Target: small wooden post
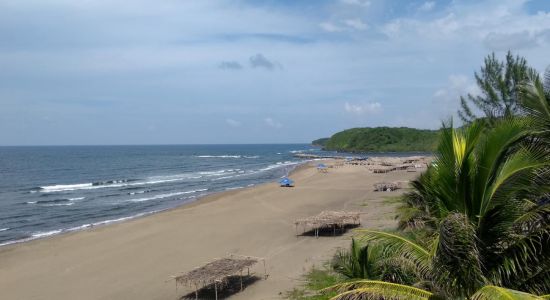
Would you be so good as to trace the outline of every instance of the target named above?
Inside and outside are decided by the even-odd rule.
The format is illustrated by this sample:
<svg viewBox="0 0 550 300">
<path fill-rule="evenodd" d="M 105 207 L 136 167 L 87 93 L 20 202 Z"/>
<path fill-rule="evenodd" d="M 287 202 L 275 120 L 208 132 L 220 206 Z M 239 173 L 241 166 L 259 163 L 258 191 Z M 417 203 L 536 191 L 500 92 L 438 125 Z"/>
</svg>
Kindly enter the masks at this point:
<svg viewBox="0 0 550 300">
<path fill-rule="evenodd" d="M 217 282 L 214 282 L 215 286 L 215 299 L 218 300 L 217 286 Z"/>
</svg>

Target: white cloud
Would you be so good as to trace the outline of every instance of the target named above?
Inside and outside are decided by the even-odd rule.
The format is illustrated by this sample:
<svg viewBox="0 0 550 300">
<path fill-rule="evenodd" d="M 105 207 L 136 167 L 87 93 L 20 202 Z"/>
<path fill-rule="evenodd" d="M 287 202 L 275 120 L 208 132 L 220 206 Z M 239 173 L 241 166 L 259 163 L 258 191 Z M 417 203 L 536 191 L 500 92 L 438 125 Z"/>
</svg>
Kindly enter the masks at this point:
<svg viewBox="0 0 550 300">
<path fill-rule="evenodd" d="M 487 34 L 483 42 L 486 47 L 492 50 L 498 51 L 500 50 L 505 51 L 511 49 L 520 49 L 531 48 L 539 45 L 545 43 L 546 37 L 550 32 L 550 28 L 548 29 L 536 32 L 526 30 L 507 33 L 497 32 L 491 32 Z"/>
<path fill-rule="evenodd" d="M 550 28 L 550 12 L 539 12 L 535 14 L 529 14 L 525 9 L 525 1 L 517 0 L 503 0 L 501 1 L 481 1 L 474 4 L 466 4 L 456 1 L 441 9 L 442 15 L 435 18 L 415 18 L 408 16 L 399 17 L 391 19 L 377 27 L 390 38 L 402 41 L 416 42 L 419 38 L 423 40 L 423 45 L 432 45 L 431 42 L 440 43 L 450 41 L 457 44 L 483 45 L 490 50 L 513 50 L 540 47 L 546 43 L 545 34 Z M 431 5 L 429 0 L 419 7 L 419 10 L 436 9 L 437 4 Z"/>
<path fill-rule="evenodd" d="M 371 2 L 367 0 L 340 0 L 341 3 L 351 5 L 356 5 L 364 7 L 369 7 L 371 4 Z"/>
<path fill-rule="evenodd" d="M 460 101 L 460 96 L 465 96 L 468 94 L 477 95 L 481 93 L 476 83 L 467 76 L 460 74 L 454 74 L 449 76 L 447 86 L 438 90 L 434 92 L 433 97 L 434 101 L 441 109 L 443 113 L 448 114 L 452 114 L 458 110 Z"/>
<path fill-rule="evenodd" d="M 242 125 L 241 122 L 238 121 L 233 119 L 227 118 L 226 121 L 227 124 L 232 127 L 240 127 Z"/>
<path fill-rule="evenodd" d="M 428 2 L 424 2 L 419 8 L 420 11 L 431 11 L 435 6 L 435 2 L 433 1 L 426 1 Z"/>
<path fill-rule="evenodd" d="M 383 25 L 381 29 L 382 33 L 383 33 L 389 37 L 394 37 L 398 35 L 400 33 L 402 26 L 403 21 L 399 19 L 398 19 L 387 23 Z"/>
<path fill-rule="evenodd" d="M 264 121 L 266 125 L 273 128 L 277 128 L 277 129 L 282 127 L 283 125 L 279 122 L 275 120 L 270 117 L 266 118 L 265 117 Z"/>
<path fill-rule="evenodd" d="M 175 143 L 174 137 L 186 136 L 185 142 L 283 142 L 289 139 L 304 140 L 323 135 L 335 129 L 360 125 L 379 126 L 401 117 L 403 125 L 436 128 L 443 108 L 456 112 L 459 96 L 474 88 L 472 75 L 483 63 L 483 58 L 493 50 L 511 48 L 514 53 L 525 57 L 530 65 L 540 70 L 547 66 L 550 46 L 550 15 L 545 7 L 539 7 L 540 12 L 533 12 L 527 0 L 452 1 L 437 2 L 429 14 L 417 11 L 427 0 L 420 0 L 411 6 L 393 1 L 366 1 L 350 0 L 321 1 L 304 9 L 263 1 L 206 0 L 202 1 L 134 1 L 128 6 L 126 0 L 100 1 L 40 0 L 5 0 L 0 13 L 0 36 L 17 36 L 0 48 L 0 65 L 14 80 L 0 83 L 0 102 L 5 109 L 0 110 L 0 143 L 16 144 L 33 143 Z M 228 129 L 250 126 L 244 116 L 260 116 L 256 125 L 269 129 L 263 118 L 271 116 L 285 123 L 282 128 L 301 128 L 292 134 L 266 135 L 260 130 L 235 130 L 235 135 L 218 137 L 210 133 L 218 129 L 193 124 L 217 124 Z M 383 112 L 364 118 L 354 113 L 370 111 L 362 108 L 362 98 L 383 104 Z M 146 128 L 149 121 L 169 125 L 146 137 L 130 130 Z M 256 57 L 250 61 L 250 56 L 261 52 L 279 70 L 278 61 L 289 67 L 280 72 L 268 72 L 270 64 Z M 360 19 L 370 27 L 360 33 L 344 21 Z M 111 105 L 73 104 L 104 97 L 113 98 Z M 48 128 L 38 121 L 45 113 L 58 122 Z M 102 125 L 92 124 L 91 112 L 101 116 Z M 233 117 L 242 127 L 231 127 L 228 117 Z M 496 55 L 502 60 L 505 54 L 496 50 Z M 140 138 L 120 140 L 120 136 Z M 310 117 L 313 105 L 317 115 Z M 68 18 L 54 18 L 61 13 Z M 89 20 L 98 20 L 90 27 Z M 388 36 L 379 33 L 383 28 Z M 332 99 L 343 99 L 335 104 Z M 38 39 L 35 32 L 43 33 Z"/>
<path fill-rule="evenodd" d="M 382 105 L 378 102 L 372 102 L 361 104 L 352 104 L 348 102 L 346 102 L 344 106 L 346 112 L 359 115 L 368 114 L 372 114 L 380 112 L 382 109 Z"/>
<path fill-rule="evenodd" d="M 355 19 L 348 19 L 343 21 L 343 23 L 352 28 L 358 30 L 364 30 L 368 29 L 368 25 L 361 20 L 357 18 Z"/>
<path fill-rule="evenodd" d="M 343 31 L 343 28 L 340 27 L 330 22 L 323 22 L 318 25 L 325 31 L 330 32 L 338 32 Z"/>
</svg>

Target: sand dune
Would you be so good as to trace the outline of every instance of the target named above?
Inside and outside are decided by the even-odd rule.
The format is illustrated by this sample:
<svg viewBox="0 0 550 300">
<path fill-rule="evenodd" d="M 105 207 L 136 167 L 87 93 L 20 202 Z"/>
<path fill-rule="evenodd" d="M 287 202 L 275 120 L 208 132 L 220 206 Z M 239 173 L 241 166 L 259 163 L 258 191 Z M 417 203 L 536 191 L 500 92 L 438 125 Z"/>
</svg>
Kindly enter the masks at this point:
<svg viewBox="0 0 550 300">
<path fill-rule="evenodd" d="M 409 180 L 418 174 L 403 171 L 385 174 L 372 174 L 363 166 L 347 166 L 331 170 L 326 174 L 320 173 L 311 165 L 306 165 L 293 173 L 292 178 L 296 180 L 296 188 L 280 188 L 274 183 L 212 195 L 196 203 L 135 220 L 0 248 L 0 299 L 177 299 L 192 290 L 180 287 L 176 290 L 172 276 L 192 269 L 212 259 L 232 253 L 266 257 L 269 277 L 247 287 L 243 292 L 233 295 L 230 299 L 280 299 L 284 293 L 300 283 L 300 276 L 313 265 L 328 259 L 338 247 L 348 246 L 349 235 L 326 237 L 295 236 L 294 220 L 329 209 L 340 210 L 361 210 L 363 226 L 381 228 L 395 226 L 393 206 L 382 199 L 401 192 L 373 193 L 373 184 L 380 181 Z"/>
</svg>

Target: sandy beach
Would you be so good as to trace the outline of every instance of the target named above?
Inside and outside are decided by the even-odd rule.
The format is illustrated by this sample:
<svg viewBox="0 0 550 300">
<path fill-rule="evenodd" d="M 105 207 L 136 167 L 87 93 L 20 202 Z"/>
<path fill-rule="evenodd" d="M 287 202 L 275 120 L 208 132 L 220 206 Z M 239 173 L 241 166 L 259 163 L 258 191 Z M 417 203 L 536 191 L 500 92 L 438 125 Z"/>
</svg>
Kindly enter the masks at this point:
<svg viewBox="0 0 550 300">
<path fill-rule="evenodd" d="M 406 181 L 415 177 L 420 173 L 400 171 L 383 174 L 372 174 L 363 166 L 347 166 L 331 169 L 326 173 L 319 173 L 311 163 L 293 172 L 292 177 L 296 182 L 295 188 L 281 188 L 274 182 L 250 188 L 215 194 L 188 205 L 134 220 L 0 248 L 0 299 L 179 299 L 192 290 L 181 286 L 176 289 L 172 276 L 181 274 L 216 258 L 225 256 L 230 253 L 266 258 L 268 278 L 254 283 L 241 292 L 233 295 L 230 299 L 281 299 L 285 293 L 301 283 L 301 277 L 312 265 L 321 263 L 332 256 L 336 248 L 348 246 L 350 234 L 332 237 L 295 236 L 294 219 L 316 214 L 324 210 L 351 210 L 364 212 L 361 217 L 363 227 L 388 228 L 395 226 L 394 213 L 395 204 L 388 203 L 387 197 L 398 195 L 404 190 L 392 192 L 373 192 L 373 184 L 382 181 Z M 262 268 L 254 268 L 258 272 L 263 272 Z"/>
</svg>

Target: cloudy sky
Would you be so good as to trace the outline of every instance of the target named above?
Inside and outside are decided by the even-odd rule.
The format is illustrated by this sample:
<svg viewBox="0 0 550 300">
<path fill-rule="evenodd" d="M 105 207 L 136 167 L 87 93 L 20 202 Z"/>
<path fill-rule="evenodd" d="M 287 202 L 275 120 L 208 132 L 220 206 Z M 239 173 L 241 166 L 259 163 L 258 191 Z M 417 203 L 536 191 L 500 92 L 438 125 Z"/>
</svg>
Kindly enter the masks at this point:
<svg viewBox="0 0 550 300">
<path fill-rule="evenodd" d="M 542 72 L 550 63 L 550 0 L 443 1 L 312 0 L 195 0 L 0 0 L 0 145 L 91 144 L 164 144 L 306 142 L 351 127 L 374 126 L 405 126 L 421 128 L 437 128 L 442 120 L 452 116 L 458 107 L 458 95 L 476 91 L 472 73 L 480 67 L 485 56 L 493 51 L 501 58 L 508 49 L 525 57 L 531 65 Z"/>
</svg>

